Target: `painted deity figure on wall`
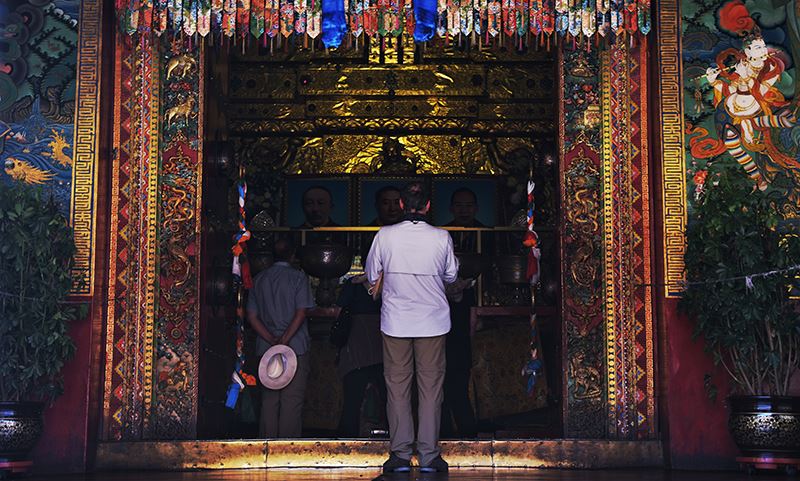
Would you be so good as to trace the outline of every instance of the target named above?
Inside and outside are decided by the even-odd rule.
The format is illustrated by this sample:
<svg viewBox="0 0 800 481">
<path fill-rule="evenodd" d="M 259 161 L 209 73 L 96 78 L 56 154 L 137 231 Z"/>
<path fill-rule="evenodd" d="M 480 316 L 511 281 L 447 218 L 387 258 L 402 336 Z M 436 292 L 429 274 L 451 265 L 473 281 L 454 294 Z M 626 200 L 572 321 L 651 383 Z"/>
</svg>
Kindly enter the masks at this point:
<svg viewBox="0 0 800 481">
<path fill-rule="evenodd" d="M 718 181 L 723 165 L 735 160 L 741 173 L 749 176 L 755 190 L 761 189 L 781 199 L 778 207 L 785 221 L 800 222 L 800 122 L 796 120 L 800 107 L 800 0 L 681 0 L 683 92 L 687 179 L 689 209 L 703 197 L 707 184 L 712 185 Z"/>
<path fill-rule="evenodd" d="M 793 127 L 796 122 L 796 109 L 789 105 L 780 91 L 775 86 L 784 70 L 783 61 L 771 53 L 757 29 L 746 36 L 742 50 L 727 49 L 717 55 L 716 66 L 708 68 L 705 77 L 714 89 L 715 118 L 719 137 L 724 143 L 725 148 L 743 168 L 761 191 L 768 187 L 768 173 L 780 169 L 800 168 L 800 163 L 784 153 L 773 139 L 772 129 L 784 129 Z M 732 57 L 734 61 L 733 65 L 728 64 Z"/>
</svg>

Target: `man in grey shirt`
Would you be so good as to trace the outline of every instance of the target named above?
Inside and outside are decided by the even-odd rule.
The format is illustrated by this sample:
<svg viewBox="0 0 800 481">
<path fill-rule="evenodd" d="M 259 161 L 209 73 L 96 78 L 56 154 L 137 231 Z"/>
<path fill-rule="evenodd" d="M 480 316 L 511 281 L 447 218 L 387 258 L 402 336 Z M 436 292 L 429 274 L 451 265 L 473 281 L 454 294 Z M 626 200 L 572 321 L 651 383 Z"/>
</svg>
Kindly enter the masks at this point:
<svg viewBox="0 0 800 481">
<path fill-rule="evenodd" d="M 247 306 L 248 321 L 258 335 L 256 353 L 260 358 L 272 345 L 281 344 L 290 346 L 297 355 L 297 371 L 291 382 L 280 391 L 263 388 L 260 424 L 260 436 L 267 438 L 298 438 L 301 434 L 304 396 L 310 369 L 309 350 L 310 340 L 306 319 L 306 310 L 315 307 L 308 279 L 304 273 L 292 267 L 291 263 L 295 254 L 295 247 L 290 239 L 279 239 L 274 246 L 274 258 L 276 262 L 270 268 L 256 275 Z"/>
</svg>

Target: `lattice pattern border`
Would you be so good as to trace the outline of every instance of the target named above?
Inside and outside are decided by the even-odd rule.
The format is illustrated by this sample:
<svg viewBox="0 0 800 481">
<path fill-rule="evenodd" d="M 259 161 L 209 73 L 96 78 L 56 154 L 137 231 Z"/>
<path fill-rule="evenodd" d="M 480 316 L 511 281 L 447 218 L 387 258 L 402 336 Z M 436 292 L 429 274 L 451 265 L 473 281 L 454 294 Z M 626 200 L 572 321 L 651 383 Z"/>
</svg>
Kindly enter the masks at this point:
<svg viewBox="0 0 800 481">
<path fill-rule="evenodd" d="M 647 44 L 643 42 L 636 45 L 616 44 L 602 54 L 602 79 L 601 98 L 603 121 L 603 206 L 604 218 L 603 243 L 604 249 L 606 369 L 608 384 L 607 407 L 608 411 L 607 426 L 609 437 L 621 439 L 649 438 L 655 435 L 654 367 L 651 275 L 649 177 L 647 143 Z"/>
<path fill-rule="evenodd" d="M 158 58 L 148 37 L 144 36 L 132 44 L 116 37 L 114 146 L 116 154 L 113 162 L 110 223 L 108 312 L 106 322 L 106 375 L 103 405 L 105 439 L 130 440 L 141 439 L 148 427 L 152 398 L 152 383 L 154 368 L 155 293 L 157 289 L 156 245 L 158 214 L 158 163 L 159 81 L 153 73 L 158 71 Z"/>
<path fill-rule="evenodd" d="M 635 111 L 632 116 L 633 121 L 632 125 L 638 130 L 636 140 L 639 158 L 635 165 L 637 171 L 636 184 L 639 190 L 636 207 L 640 215 L 636 222 L 641 244 L 636 260 L 635 288 L 638 302 L 634 307 L 639 325 L 636 331 L 636 356 L 637 372 L 636 376 L 638 428 L 638 436 L 650 438 L 655 436 L 657 423 L 655 401 L 655 369 L 653 300 L 652 241 L 650 178 L 649 125 L 649 56 L 648 39 L 643 39 L 641 43 L 633 52 L 632 59 L 635 65 L 633 75 L 636 80 L 636 89 L 632 89 L 631 98 L 631 106 Z"/>
</svg>

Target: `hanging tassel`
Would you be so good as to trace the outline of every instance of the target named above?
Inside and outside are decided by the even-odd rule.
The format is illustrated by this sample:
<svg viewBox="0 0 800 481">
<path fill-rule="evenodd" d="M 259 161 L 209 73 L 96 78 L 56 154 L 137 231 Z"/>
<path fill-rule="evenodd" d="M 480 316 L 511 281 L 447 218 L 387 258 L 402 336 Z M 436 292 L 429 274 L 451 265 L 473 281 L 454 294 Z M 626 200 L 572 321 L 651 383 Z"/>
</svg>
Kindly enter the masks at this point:
<svg viewBox="0 0 800 481">
<path fill-rule="evenodd" d="M 340 46 L 347 31 L 347 24 L 344 9 L 344 4 L 343 0 L 321 0 L 322 4 L 322 41 L 326 48 L 336 48 Z"/>
<path fill-rule="evenodd" d="M 232 274 L 234 279 L 234 284 L 238 290 L 236 313 L 236 344 L 235 349 L 236 359 L 231 377 L 231 383 L 227 388 L 225 406 L 230 409 L 235 409 L 240 393 L 247 386 L 256 386 L 255 377 L 244 372 L 245 361 L 244 346 L 244 327 L 245 323 L 244 290 L 251 289 L 253 285 L 249 267 L 246 257 L 246 242 L 251 238 L 251 233 L 247 230 L 245 221 L 246 217 L 245 205 L 246 201 L 247 187 L 242 169 L 239 183 L 237 187 L 238 195 L 239 214 L 238 231 L 234 237 L 235 243 L 232 248 L 233 258 Z"/>
<path fill-rule="evenodd" d="M 414 38 L 416 42 L 426 42 L 433 38 L 436 31 L 437 17 L 437 0 L 414 0 L 414 13 L 415 21 Z"/>
</svg>

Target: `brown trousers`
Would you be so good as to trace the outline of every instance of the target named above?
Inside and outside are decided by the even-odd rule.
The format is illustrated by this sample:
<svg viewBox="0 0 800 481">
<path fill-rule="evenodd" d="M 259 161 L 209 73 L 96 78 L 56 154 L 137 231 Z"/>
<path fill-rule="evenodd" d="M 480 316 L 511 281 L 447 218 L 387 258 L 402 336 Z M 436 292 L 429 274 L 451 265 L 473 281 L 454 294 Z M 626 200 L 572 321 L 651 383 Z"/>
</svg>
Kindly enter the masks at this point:
<svg viewBox="0 0 800 481">
<path fill-rule="evenodd" d="M 414 437 L 414 430 L 411 403 L 411 382 L 416 366 L 416 378 L 419 396 L 417 442 L 420 466 L 427 466 L 440 454 L 439 439 L 440 420 L 443 397 L 443 384 L 446 364 L 445 355 L 445 336 L 421 338 L 397 338 L 383 334 L 384 375 L 387 389 L 387 414 L 390 432 L 390 450 L 403 459 L 411 459 Z"/>
<path fill-rule="evenodd" d="M 302 413 L 305 393 L 310 370 L 310 359 L 308 354 L 297 356 L 297 371 L 291 382 L 284 388 L 280 390 L 272 390 L 262 387 L 262 402 L 260 420 L 260 438 L 300 438 L 302 428 Z"/>
</svg>

